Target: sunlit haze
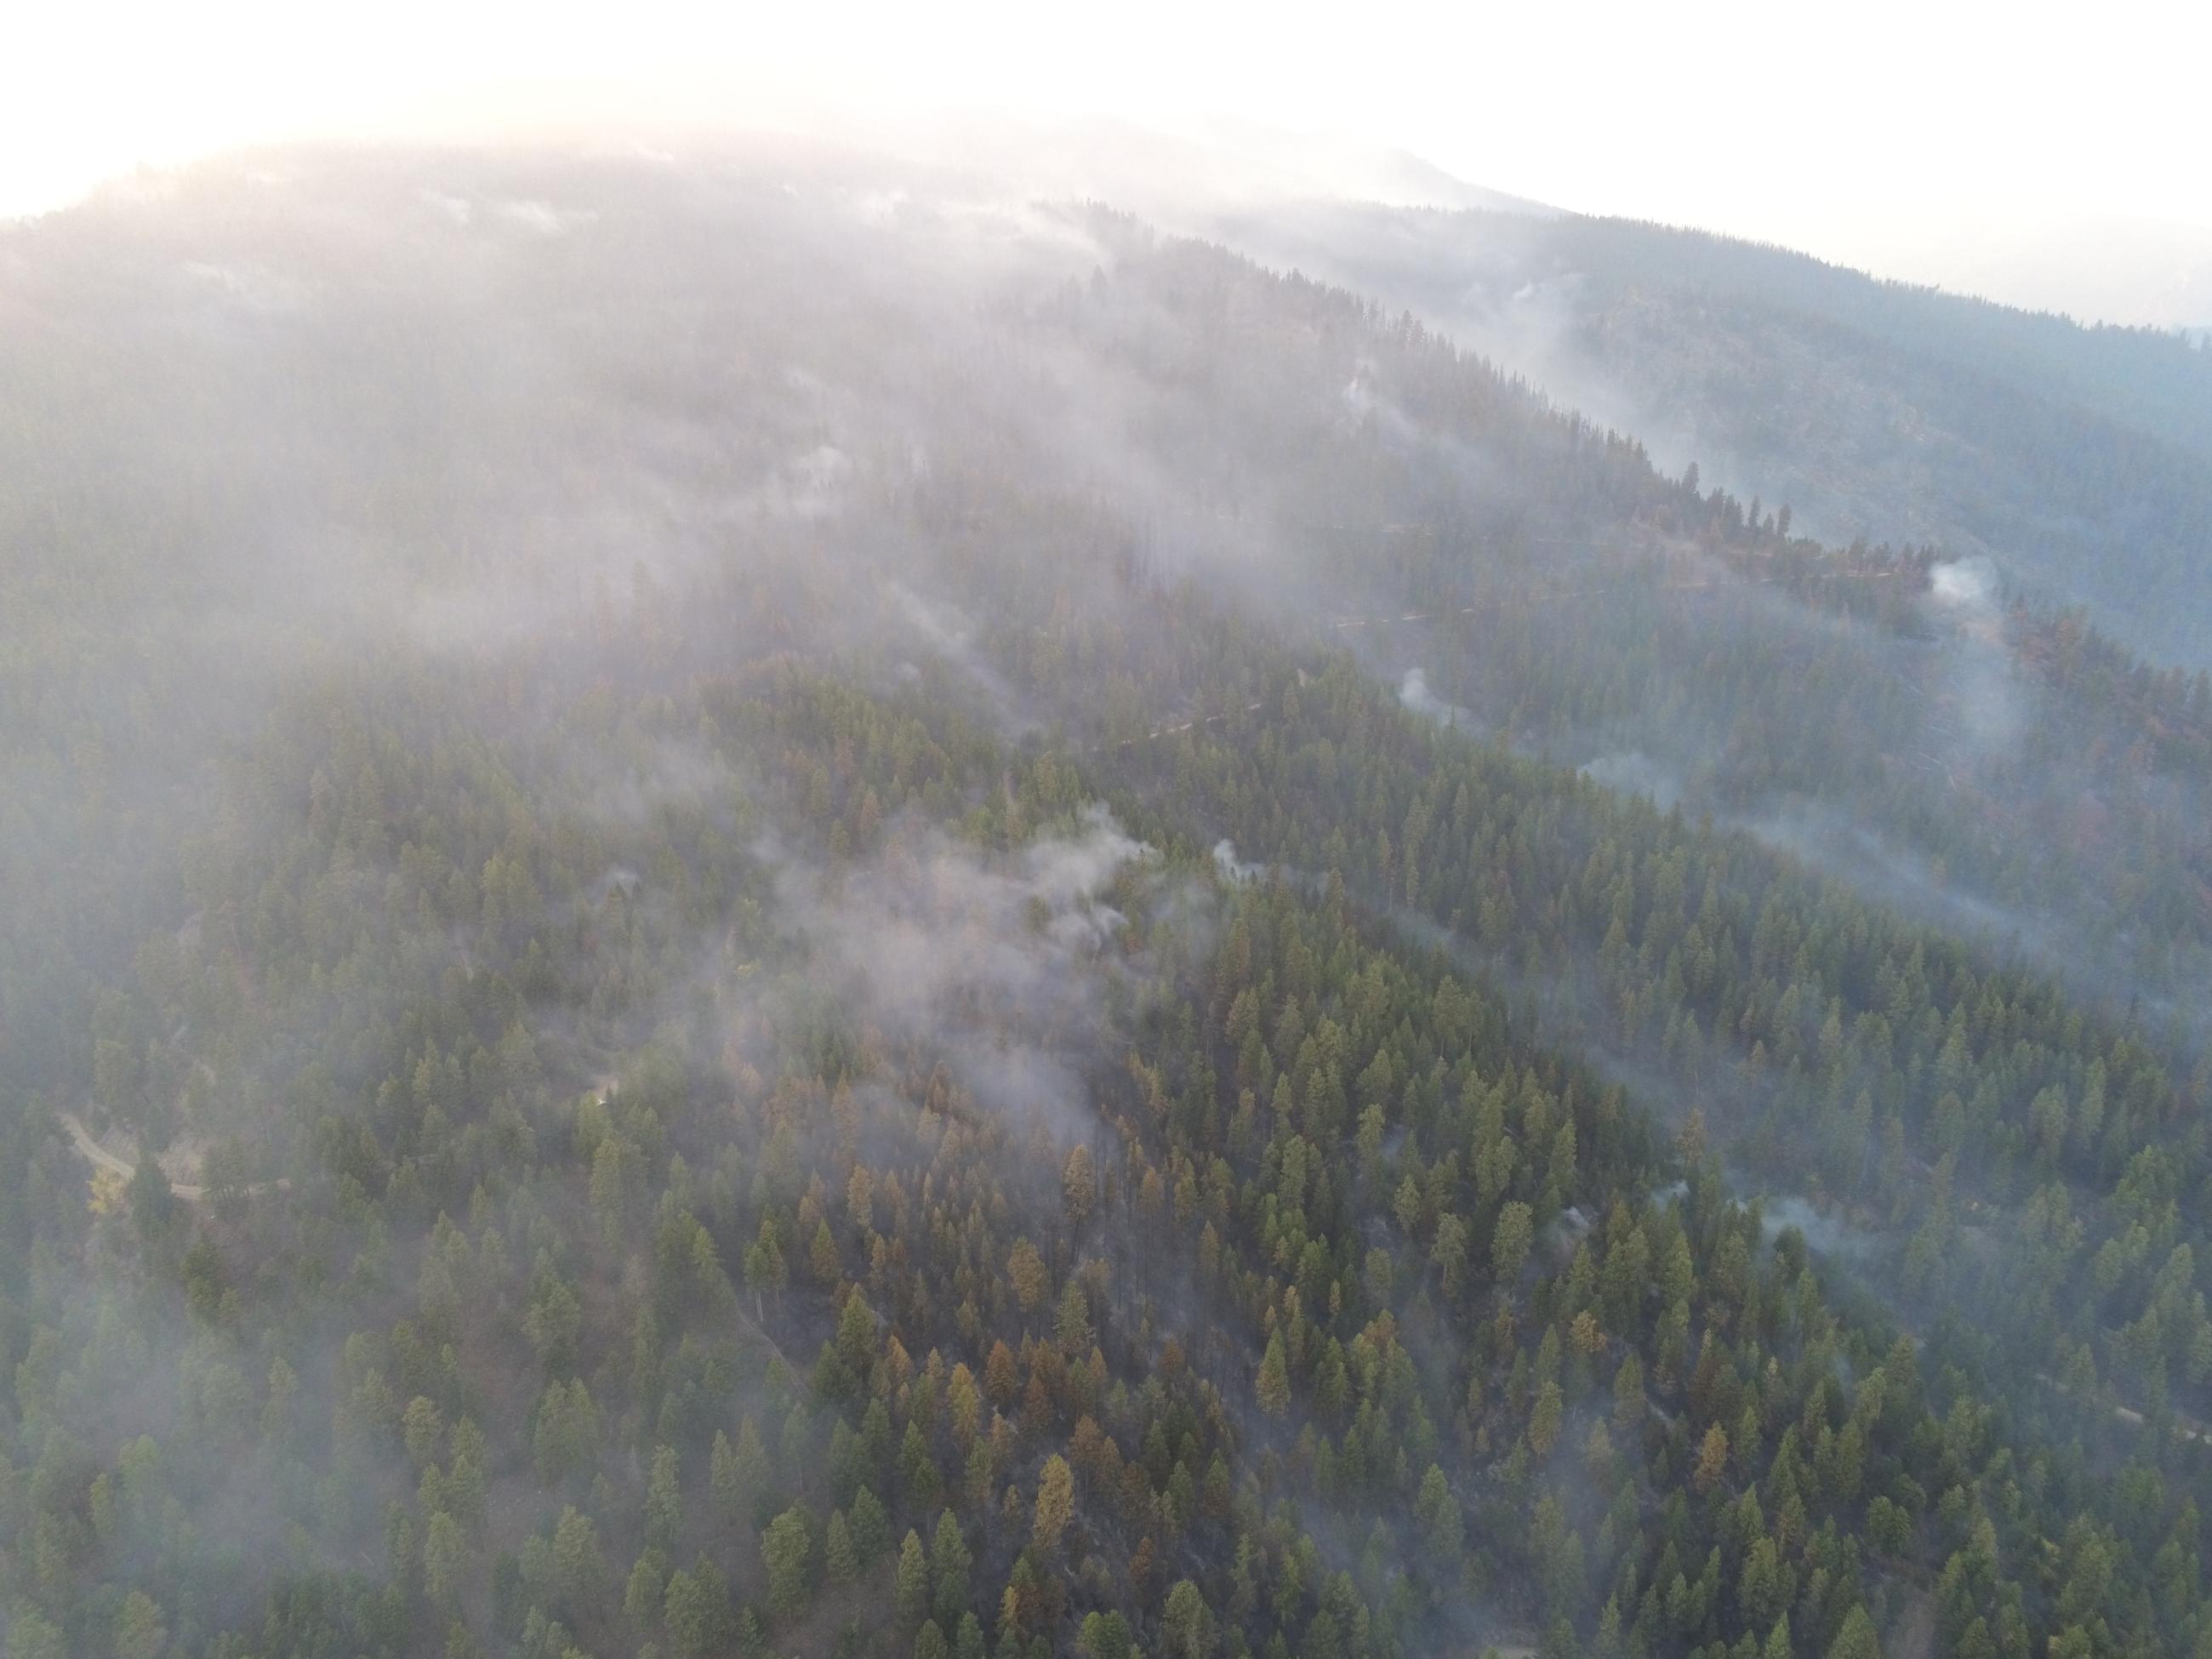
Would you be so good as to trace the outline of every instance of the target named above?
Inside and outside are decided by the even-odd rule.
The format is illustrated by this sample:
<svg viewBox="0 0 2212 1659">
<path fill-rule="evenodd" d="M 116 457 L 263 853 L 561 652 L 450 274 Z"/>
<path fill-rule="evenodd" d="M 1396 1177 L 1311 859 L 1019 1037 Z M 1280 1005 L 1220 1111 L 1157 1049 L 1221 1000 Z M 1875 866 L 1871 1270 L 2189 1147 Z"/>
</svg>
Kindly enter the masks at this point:
<svg viewBox="0 0 2212 1659">
<path fill-rule="evenodd" d="M 0 67 L 0 213 L 33 213 L 68 202 L 104 177 L 259 141 L 336 135 L 448 134 L 619 124 L 823 125 L 980 114 L 1050 122 L 1099 114 L 1177 125 L 1224 118 L 1364 146 L 1406 149 L 1467 181 L 1585 212 L 1648 218 L 1784 243 L 1843 263 L 2092 317 L 2170 325 L 2212 322 L 2212 191 L 2203 168 L 2203 77 L 2212 56 L 2212 9 L 2134 0 L 2100 9 L 1881 1 L 1844 11 L 1735 3 L 1696 8 L 1182 5 L 1152 0 L 1097 13 L 1023 4 L 758 6 L 398 3 L 374 8 L 305 7 L 250 0 L 190 7 L 104 3 L 19 9 Z"/>
<path fill-rule="evenodd" d="M 0 29 L 0 1659 L 2212 1659 L 2212 188 L 2205 181 L 2212 3 L 1443 4 L 579 0 L 17 0 Z"/>
</svg>

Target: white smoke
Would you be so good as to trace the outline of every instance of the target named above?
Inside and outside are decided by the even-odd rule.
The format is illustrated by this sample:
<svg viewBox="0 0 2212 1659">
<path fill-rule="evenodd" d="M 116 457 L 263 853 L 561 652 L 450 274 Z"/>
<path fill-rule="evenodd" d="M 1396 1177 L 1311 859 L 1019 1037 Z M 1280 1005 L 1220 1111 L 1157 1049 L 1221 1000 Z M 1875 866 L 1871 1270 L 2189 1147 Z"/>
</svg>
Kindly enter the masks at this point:
<svg viewBox="0 0 2212 1659">
<path fill-rule="evenodd" d="M 1127 835 L 1103 805 L 1084 811 L 1077 834 L 1040 839 L 1007 858 L 992 858 L 933 829 L 906 823 L 892 829 L 881 855 L 855 868 L 827 872 L 795 862 L 786 863 L 776 881 L 778 909 L 808 950 L 814 976 L 866 1026 L 937 1046 L 980 1103 L 1001 1113 L 1038 1116 L 1063 1134 L 1087 1133 L 1085 1097 L 1064 1054 L 1102 1036 L 1107 1022 L 1106 993 L 1127 919 L 1104 896 L 1127 872 L 1158 860 L 1158 850 Z M 783 862 L 775 848 L 762 848 L 771 862 Z"/>
<path fill-rule="evenodd" d="M 1929 570 L 1932 597 L 1941 605 L 1960 610 L 1986 612 L 1994 607 L 1999 586 L 1995 567 L 1986 559 L 1977 557 L 1936 564 Z"/>
<path fill-rule="evenodd" d="M 1608 788 L 1647 798 L 1662 811 L 1670 811 L 1680 803 L 1684 793 L 1683 780 L 1680 773 L 1637 750 L 1597 757 L 1579 769 L 1584 776 Z"/>
<path fill-rule="evenodd" d="M 1266 872 L 1262 866 L 1238 859 L 1233 842 L 1225 837 L 1216 843 L 1211 853 L 1217 873 L 1225 884 L 1233 886 L 1251 884 L 1261 879 Z"/>
<path fill-rule="evenodd" d="M 1869 1252 L 1874 1243 L 1868 1234 L 1838 1218 L 1820 1212 L 1801 1198 L 1788 1196 L 1761 1200 L 1762 1230 L 1770 1243 L 1786 1229 L 1795 1228 L 1804 1238 L 1808 1248 L 1819 1255 L 1846 1258 L 1862 1257 Z"/>
<path fill-rule="evenodd" d="M 1410 710 L 1449 727 L 1463 726 L 1473 724 L 1473 716 L 1468 709 L 1436 696 L 1429 689 L 1424 671 L 1418 666 L 1406 670 L 1400 683 L 1399 696 L 1401 704 Z"/>
</svg>

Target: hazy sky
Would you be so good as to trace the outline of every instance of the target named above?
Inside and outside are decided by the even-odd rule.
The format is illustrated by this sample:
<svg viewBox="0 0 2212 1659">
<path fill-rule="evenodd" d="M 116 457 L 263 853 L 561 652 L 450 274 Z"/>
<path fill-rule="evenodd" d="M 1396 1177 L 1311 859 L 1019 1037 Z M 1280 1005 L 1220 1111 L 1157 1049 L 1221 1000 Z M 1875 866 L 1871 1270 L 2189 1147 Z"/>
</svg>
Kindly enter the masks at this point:
<svg viewBox="0 0 2212 1659">
<path fill-rule="evenodd" d="M 1821 7 L 1771 3 L 1529 5 L 1193 3 L 1158 0 L 1079 9 L 1022 0 L 901 3 L 576 5 L 570 0 L 393 0 L 371 7 L 252 0 L 85 0 L 19 8 L 0 59 L 0 213 L 51 207 L 112 173 L 262 138 L 419 127 L 573 111 L 773 121 L 824 100 L 881 116 L 980 106 L 1031 116 L 1107 112 L 1149 119 L 1211 112 L 1411 149 L 1467 179 L 1583 210 L 1630 214 L 1778 240 L 1888 273 L 1955 279 L 1982 264 L 1981 286 L 2056 284 L 2061 293 L 2002 295 L 2108 313 L 2169 301 L 2189 313 L 2194 276 L 2212 313 L 2212 194 L 2203 113 L 2212 64 L 2212 8 L 2197 0 L 2115 0 L 2098 8 L 1881 0 Z"/>
</svg>

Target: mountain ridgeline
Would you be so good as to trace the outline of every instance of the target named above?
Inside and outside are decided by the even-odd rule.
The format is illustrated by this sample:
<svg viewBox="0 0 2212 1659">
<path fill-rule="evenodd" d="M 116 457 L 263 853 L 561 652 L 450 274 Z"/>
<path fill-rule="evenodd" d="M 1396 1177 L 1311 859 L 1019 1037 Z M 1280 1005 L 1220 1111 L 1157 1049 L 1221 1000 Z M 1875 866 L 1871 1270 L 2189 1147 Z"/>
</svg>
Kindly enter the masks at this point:
<svg viewBox="0 0 2212 1659">
<path fill-rule="evenodd" d="M 2003 582 L 1917 504 L 1909 543 L 1834 545 L 1389 305 L 1111 210 L 1001 198 L 870 159 L 757 144 L 670 158 L 364 150 L 281 152 L 180 173 L 0 236 L 0 1652 L 13 1659 L 599 1659 L 765 1654 L 1352 1659 L 1445 1652 L 1735 1658 L 2212 1655 L 2203 1512 L 2212 1498 L 2212 681 Z M 1893 293 L 1850 325 L 1916 328 L 1960 365 L 2023 362 L 2202 489 L 2187 362 L 2135 336 L 2102 346 Z M 1743 337 L 1681 309 L 1708 251 L 1686 244 L 1629 334 L 1684 362 Z M 1804 275 L 1790 303 L 1842 316 L 1856 290 Z M 1810 477 L 1822 447 L 1810 426 L 1776 451 Z M 1568 224 L 1579 269 L 1620 232 Z"/>
<path fill-rule="evenodd" d="M 1195 220 L 1230 244 L 1401 305 L 1600 419 L 1641 434 L 1676 466 L 1693 459 L 1739 493 L 1794 503 L 1808 526 L 1831 540 L 1938 542 L 1955 556 L 1982 556 L 2043 604 L 2081 606 L 2100 627 L 2161 663 L 2212 666 L 2212 348 L 2175 331 L 2094 326 L 1869 277 L 1784 250 L 1663 227 L 1577 216 L 1319 206 Z"/>
</svg>

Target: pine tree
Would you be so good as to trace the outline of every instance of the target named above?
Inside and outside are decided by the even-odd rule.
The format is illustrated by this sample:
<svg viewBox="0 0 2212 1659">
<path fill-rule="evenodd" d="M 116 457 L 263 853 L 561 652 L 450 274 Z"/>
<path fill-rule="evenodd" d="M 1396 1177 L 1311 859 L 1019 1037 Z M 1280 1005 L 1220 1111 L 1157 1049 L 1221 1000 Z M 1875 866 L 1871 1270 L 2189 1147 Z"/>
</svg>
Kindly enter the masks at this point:
<svg viewBox="0 0 2212 1659">
<path fill-rule="evenodd" d="M 726 1526 L 735 1527 L 744 1519 L 746 1510 L 745 1494 L 736 1452 L 726 1431 L 717 1430 L 709 1455 L 709 1493 L 712 1508 L 718 1519 Z"/>
<path fill-rule="evenodd" d="M 459 1522 L 449 1514 L 441 1512 L 432 1515 L 424 1528 L 423 1561 L 425 1594 L 440 1606 L 450 1606 L 459 1595 L 466 1564 L 466 1543 Z"/>
<path fill-rule="evenodd" d="M 1872 1620 L 1863 1604 L 1855 1604 L 1839 1627 L 1838 1634 L 1827 1650 L 1826 1659 L 1881 1659 L 1881 1644 Z"/>
<path fill-rule="evenodd" d="M 1062 1168 L 1061 1181 L 1065 1212 L 1071 1231 L 1079 1232 L 1096 1206 L 1097 1185 L 1094 1161 L 1088 1147 L 1079 1143 L 1070 1152 Z"/>
<path fill-rule="evenodd" d="M 656 1449 L 650 1471 L 645 1509 L 646 1534 L 649 1544 L 670 1551 L 676 1547 L 684 1514 L 678 1471 L 678 1455 L 673 1448 L 664 1445 Z"/>
<path fill-rule="evenodd" d="M 1533 1243 L 1533 1213 L 1528 1205 L 1516 1200 L 1505 1205 L 1501 1210 L 1494 1228 L 1491 1251 L 1493 1275 L 1500 1286 L 1510 1286 L 1517 1279 Z"/>
<path fill-rule="evenodd" d="M 931 1589 L 927 1558 L 919 1534 L 910 1529 L 901 1547 L 895 1571 L 895 1602 L 901 1626 L 910 1630 L 918 1627 L 929 1613 Z"/>
<path fill-rule="evenodd" d="M 753 1419 L 749 1415 L 741 1420 L 731 1470 L 731 1486 L 741 1505 L 757 1524 L 763 1522 L 772 1510 L 774 1476 L 768 1453 Z"/>
<path fill-rule="evenodd" d="M 157 1659 L 168 1640 L 168 1630 L 160 1604 L 143 1590 L 134 1589 L 128 1594 L 115 1618 L 113 1642 L 116 1659 Z"/>
<path fill-rule="evenodd" d="M 663 1600 L 662 1615 L 673 1653 L 680 1659 L 706 1659 L 722 1651 L 731 1639 L 732 1613 L 727 1585 L 720 1572 L 702 1553 L 690 1568 L 671 1574 Z"/>
<path fill-rule="evenodd" d="M 648 1548 L 639 1556 L 626 1583 L 623 1601 L 625 1614 L 640 1628 L 648 1628 L 659 1619 L 665 1599 L 667 1575 L 665 1559 L 658 1550 Z"/>
<path fill-rule="evenodd" d="M 1692 1480 L 1699 1492 L 1711 1492 L 1724 1480 L 1727 1473 L 1729 1448 L 1728 1436 L 1716 1422 L 1709 1427 L 1703 1439 Z"/>
<path fill-rule="evenodd" d="M 830 1583 L 842 1587 L 853 1583 L 859 1576 L 860 1565 L 846 1515 L 842 1510 L 832 1514 L 825 1531 L 823 1554 L 824 1575 Z"/>
<path fill-rule="evenodd" d="M 1539 1458 L 1547 1456 L 1558 1440 L 1564 1420 L 1565 1401 L 1563 1392 L 1558 1382 L 1547 1380 L 1540 1388 L 1533 1405 L 1528 1432 L 1530 1449 Z"/>
<path fill-rule="evenodd" d="M 795 1506 L 774 1518 L 762 1535 L 761 1550 L 767 1577 L 767 1596 L 772 1615 L 781 1621 L 791 1619 L 806 1604 L 812 1545 L 805 1512 Z"/>
<path fill-rule="evenodd" d="M 1415 1519 L 1422 1529 L 1423 1543 L 1433 1567 L 1441 1573 L 1456 1577 L 1463 1540 L 1463 1523 L 1461 1505 L 1450 1492 L 1443 1468 L 1432 1463 L 1424 1476 L 1414 1504 Z"/>
<path fill-rule="evenodd" d="M 1287 1414 L 1291 1395 L 1287 1362 L 1280 1330 L 1271 1336 L 1255 1382 L 1259 1406 L 1267 1415 L 1280 1419 Z"/>
<path fill-rule="evenodd" d="M 1047 1460 L 1040 1476 L 1032 1531 L 1032 1545 L 1042 1553 L 1048 1555 L 1058 1548 L 1061 1537 L 1074 1515 L 1074 1486 L 1072 1469 L 1064 1457 L 1055 1453 Z"/>
<path fill-rule="evenodd" d="M 933 1605 L 935 1618 L 941 1626 L 957 1629 L 961 1613 L 967 1608 L 969 1598 L 969 1574 L 973 1560 L 961 1528 L 950 1509 L 940 1512 L 931 1545 L 930 1562 L 934 1588 Z"/>
<path fill-rule="evenodd" d="M 938 1467 L 919 1422 L 910 1419 L 902 1441 L 899 1457 L 899 1493 L 906 1504 L 925 1509 L 938 1500 L 940 1479 Z"/>
<path fill-rule="evenodd" d="M 1064 1290 L 1057 1310 L 1054 1331 L 1055 1338 L 1062 1350 L 1072 1357 L 1082 1355 L 1091 1347 L 1093 1339 L 1086 1299 L 1081 1285 L 1071 1279 Z"/>
<path fill-rule="evenodd" d="M 856 1492 L 849 1510 L 849 1531 L 858 1562 L 864 1567 L 872 1565 L 889 1546 L 890 1534 L 889 1517 L 883 1505 L 869 1487 L 864 1485 Z"/>
<path fill-rule="evenodd" d="M 1209 1659 L 1215 1647 L 1214 1618 L 1198 1587 L 1187 1578 L 1175 1585 L 1164 1604 L 1161 1625 L 1162 1659 Z"/>
<path fill-rule="evenodd" d="M 1008 1271 L 1021 1310 L 1026 1314 L 1033 1314 L 1042 1304 L 1046 1292 L 1048 1279 L 1045 1265 L 1038 1252 L 1027 1238 L 1018 1240 L 1009 1258 Z"/>
</svg>

